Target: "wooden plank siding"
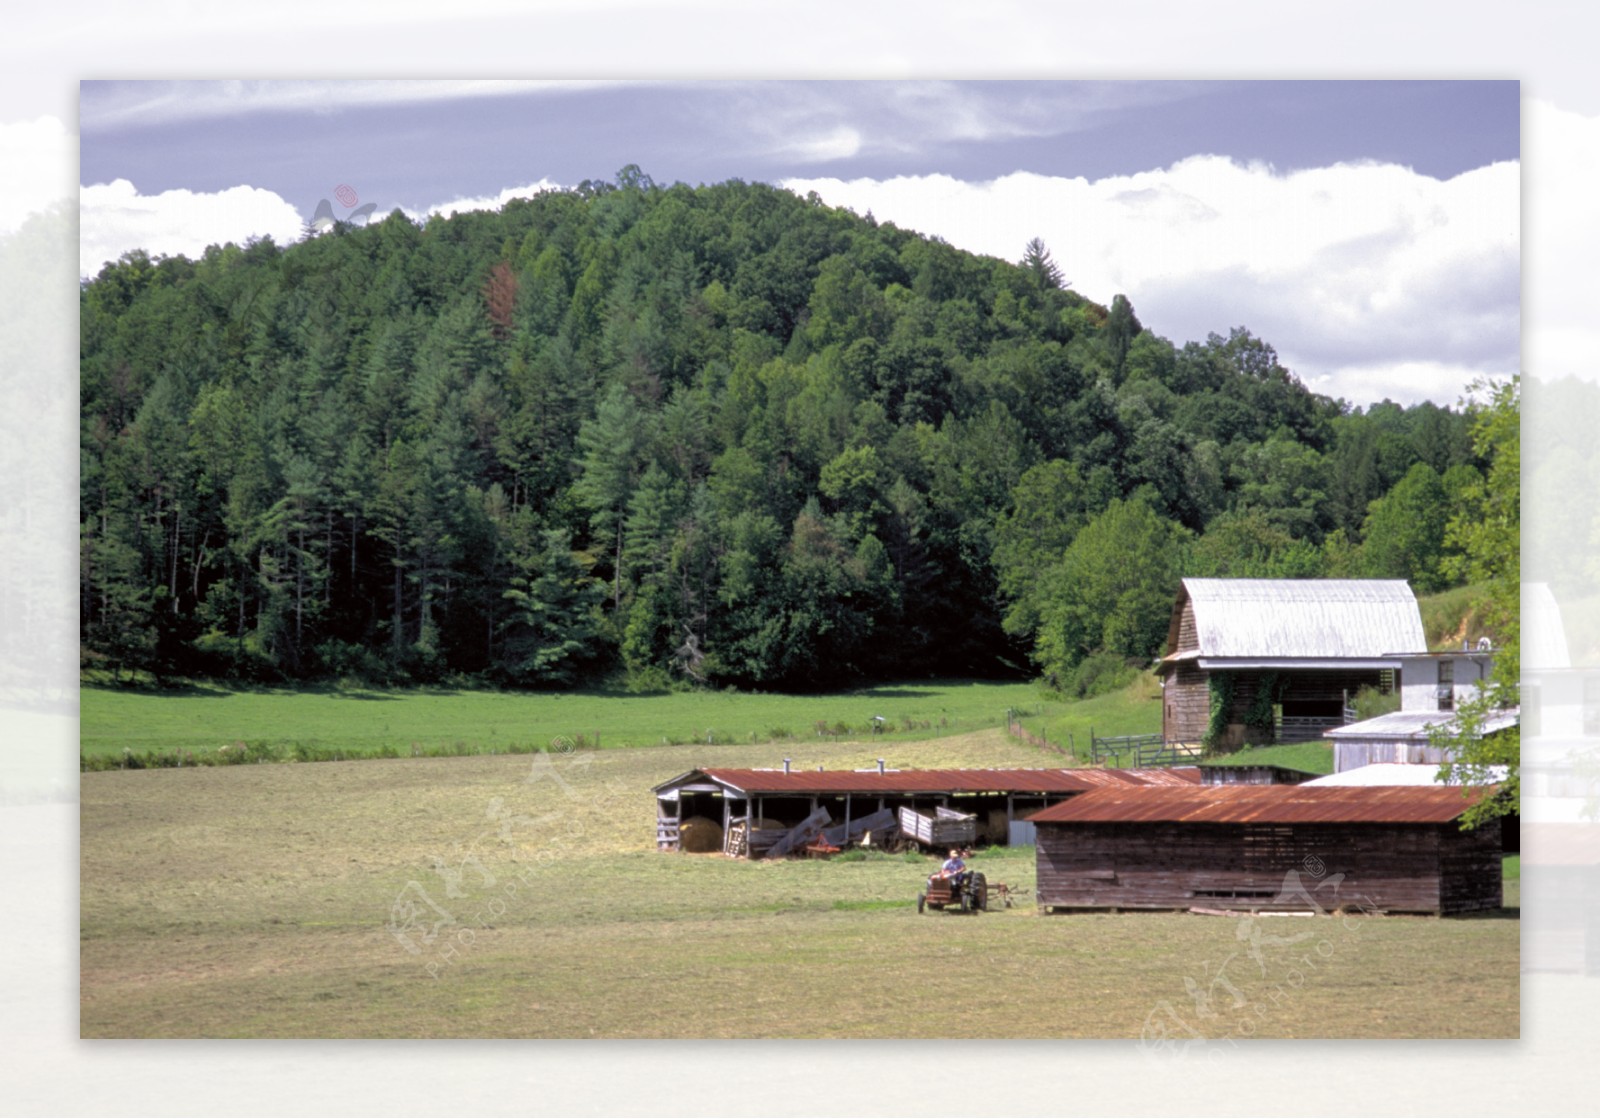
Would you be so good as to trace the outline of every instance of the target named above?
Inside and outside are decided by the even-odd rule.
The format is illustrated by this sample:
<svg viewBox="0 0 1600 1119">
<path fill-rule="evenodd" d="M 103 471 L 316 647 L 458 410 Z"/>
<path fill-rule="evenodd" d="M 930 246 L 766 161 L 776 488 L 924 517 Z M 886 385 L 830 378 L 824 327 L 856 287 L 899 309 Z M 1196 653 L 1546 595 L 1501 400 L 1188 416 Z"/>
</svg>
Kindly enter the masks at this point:
<svg viewBox="0 0 1600 1119">
<path fill-rule="evenodd" d="M 1205 908 L 1247 911 L 1290 911 L 1350 909 L 1447 914 L 1497 908 L 1501 905 L 1500 837 L 1497 823 L 1465 833 L 1455 824 L 1187 824 L 1168 822 L 1037 822 L 1037 896 L 1040 906 L 1052 909 L 1174 909 Z"/>
<path fill-rule="evenodd" d="M 1176 645 L 1169 642 L 1169 652 L 1198 650 L 1200 645 L 1194 607 L 1192 600 L 1186 600 L 1179 616 Z"/>
<path fill-rule="evenodd" d="M 1163 681 L 1163 735 L 1167 742 L 1199 743 L 1203 739 L 1210 717 L 1210 694 L 1207 674 L 1191 662 L 1179 662 Z"/>
<path fill-rule="evenodd" d="M 1458 843 L 1452 841 L 1449 832 L 1456 829 L 1448 825 L 1442 829 L 1445 833 L 1441 844 L 1440 867 L 1441 913 L 1450 914 L 1496 909 L 1502 905 L 1503 855 L 1502 821 L 1496 820 L 1492 827 L 1479 827 L 1479 843 Z"/>
</svg>

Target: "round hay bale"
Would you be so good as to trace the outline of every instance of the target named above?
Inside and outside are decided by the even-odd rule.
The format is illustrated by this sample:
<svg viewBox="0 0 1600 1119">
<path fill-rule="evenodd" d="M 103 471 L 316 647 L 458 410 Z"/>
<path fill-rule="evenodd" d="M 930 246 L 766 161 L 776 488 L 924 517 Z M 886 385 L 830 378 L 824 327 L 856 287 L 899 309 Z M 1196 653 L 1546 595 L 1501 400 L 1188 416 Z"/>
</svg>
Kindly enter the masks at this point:
<svg viewBox="0 0 1600 1119">
<path fill-rule="evenodd" d="M 698 816 L 682 821 L 679 828 L 680 850 L 691 853 L 705 853 L 721 851 L 723 844 L 723 830 L 720 824 L 708 818 Z"/>
<path fill-rule="evenodd" d="M 755 830 L 786 830 L 788 826 L 780 822 L 762 817 L 758 817 L 754 823 Z"/>
</svg>

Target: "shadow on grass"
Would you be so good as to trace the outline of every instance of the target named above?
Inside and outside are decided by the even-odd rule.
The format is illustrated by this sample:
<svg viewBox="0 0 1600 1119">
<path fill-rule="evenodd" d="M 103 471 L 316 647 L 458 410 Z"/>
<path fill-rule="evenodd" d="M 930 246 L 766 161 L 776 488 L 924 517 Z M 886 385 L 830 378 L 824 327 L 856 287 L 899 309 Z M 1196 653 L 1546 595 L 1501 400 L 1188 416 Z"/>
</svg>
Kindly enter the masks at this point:
<svg viewBox="0 0 1600 1119">
<path fill-rule="evenodd" d="M 94 680 L 84 680 L 80 685 L 80 691 L 95 691 L 118 694 L 141 694 L 166 698 L 225 698 L 236 693 L 250 691 L 260 692 L 285 690 L 280 688 L 239 686 L 190 680 L 170 681 L 160 684 L 132 681 L 115 682 Z"/>
<path fill-rule="evenodd" d="M 909 686 L 885 686 L 851 693 L 852 698 L 857 697 L 868 699 L 891 700 L 926 699 L 934 697 L 938 693 L 920 688 Z"/>
<path fill-rule="evenodd" d="M 95 691 L 114 694 L 134 694 L 165 698 L 183 698 L 222 699 L 240 695 L 263 696 L 313 696 L 370 701 L 393 701 L 412 696 L 457 697 L 467 693 L 460 689 L 449 687 L 410 686 L 390 688 L 363 686 L 353 687 L 332 682 L 274 683 L 229 680 L 175 679 L 158 683 L 144 680 L 120 681 L 86 678 L 80 682 L 80 692 Z"/>
</svg>

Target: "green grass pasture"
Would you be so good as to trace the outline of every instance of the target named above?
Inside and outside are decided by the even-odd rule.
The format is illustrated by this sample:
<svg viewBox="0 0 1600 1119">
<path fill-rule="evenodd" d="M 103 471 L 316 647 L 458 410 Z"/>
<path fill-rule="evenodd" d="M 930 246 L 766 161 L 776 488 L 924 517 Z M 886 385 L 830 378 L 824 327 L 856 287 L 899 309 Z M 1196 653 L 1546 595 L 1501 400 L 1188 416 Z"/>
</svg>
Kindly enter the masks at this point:
<svg viewBox="0 0 1600 1119">
<path fill-rule="evenodd" d="M 1044 703 L 1032 684 L 933 681 L 881 686 L 845 693 L 794 695 L 713 691 L 650 695 L 593 692 L 519 693 L 482 690 L 242 690 L 198 682 L 169 692 L 86 686 L 82 691 L 80 746 L 85 758 L 117 756 L 125 749 L 137 752 L 186 751 L 196 756 L 239 745 L 265 747 L 279 756 L 312 755 L 505 753 L 546 748 L 556 737 L 611 747 L 770 742 L 795 745 L 845 738 L 899 742 L 1002 726 L 1007 709 L 1021 709 L 1041 720 L 1069 705 Z M 1159 703 L 1149 702 L 1143 718 L 1159 722 Z M 875 734 L 874 716 L 883 716 L 882 735 Z"/>
<path fill-rule="evenodd" d="M 1041 703 L 1036 700 L 1023 704 L 1022 724 L 1029 732 L 1042 735 L 1051 743 L 1073 751 L 1086 760 L 1090 755 L 1089 741 L 1091 733 L 1100 737 L 1161 733 L 1161 687 L 1159 679 L 1150 673 L 1143 673 L 1123 689 L 1075 702 Z"/>
<path fill-rule="evenodd" d="M 1324 741 L 1296 743 L 1243 749 L 1230 754 L 1220 755 L 1206 759 L 1207 764 L 1246 765 L 1272 765 L 1320 775 L 1332 774 L 1334 764 L 1332 744 Z"/>
</svg>

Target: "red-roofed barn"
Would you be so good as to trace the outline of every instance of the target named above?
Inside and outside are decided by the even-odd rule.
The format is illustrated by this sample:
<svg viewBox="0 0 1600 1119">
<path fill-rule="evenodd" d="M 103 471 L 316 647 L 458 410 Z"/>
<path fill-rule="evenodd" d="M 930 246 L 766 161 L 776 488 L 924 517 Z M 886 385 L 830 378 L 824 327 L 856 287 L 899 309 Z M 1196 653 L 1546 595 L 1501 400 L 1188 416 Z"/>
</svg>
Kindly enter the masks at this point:
<svg viewBox="0 0 1600 1119">
<path fill-rule="evenodd" d="M 748 832 L 789 830 L 823 809 L 846 838 L 853 837 L 853 824 L 878 813 L 910 808 L 920 813 L 957 812 L 974 815 L 981 823 L 978 839 L 993 843 L 1032 843 L 1033 829 L 1026 816 L 1090 789 L 1195 785 L 1200 780 L 1197 767 L 1144 770 L 1108 770 L 1085 768 L 1031 769 L 893 769 L 880 766 L 865 770 L 825 770 L 705 768 L 693 770 L 655 786 L 658 850 L 678 850 L 681 822 L 696 818 L 720 823 L 725 838 L 742 824 Z"/>
</svg>

